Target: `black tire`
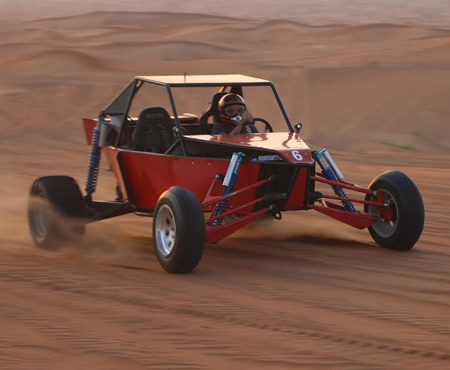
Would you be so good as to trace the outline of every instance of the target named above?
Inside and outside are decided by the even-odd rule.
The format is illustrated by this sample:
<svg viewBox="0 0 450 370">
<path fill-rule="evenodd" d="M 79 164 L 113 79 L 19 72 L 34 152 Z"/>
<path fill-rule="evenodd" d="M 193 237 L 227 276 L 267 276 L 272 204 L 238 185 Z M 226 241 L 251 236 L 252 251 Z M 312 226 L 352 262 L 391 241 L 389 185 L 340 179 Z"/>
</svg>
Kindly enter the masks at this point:
<svg viewBox="0 0 450 370">
<path fill-rule="evenodd" d="M 189 273 L 197 266 L 201 259 L 204 250 L 205 242 L 205 222 L 203 210 L 200 203 L 195 195 L 190 191 L 181 187 L 174 186 L 160 196 L 154 215 L 153 224 L 153 242 L 156 255 L 163 269 L 170 273 Z"/>
<path fill-rule="evenodd" d="M 29 192 L 28 209 L 28 223 L 33 241 L 39 246 L 51 250 L 58 250 L 67 242 L 79 241 L 85 232 L 85 222 L 81 219 L 84 216 L 85 204 L 81 191 L 77 183 L 73 178 L 65 176 L 47 176 L 36 179 L 32 185 Z"/>
<path fill-rule="evenodd" d="M 382 194 L 384 199 L 389 202 L 389 206 L 384 209 L 371 205 L 365 205 L 364 211 L 377 217 L 381 217 L 386 209 L 392 216 L 392 220 L 388 221 L 378 221 L 369 227 L 369 232 L 376 243 L 383 247 L 395 250 L 408 250 L 412 248 L 418 240 L 423 230 L 424 222 L 424 207 L 421 195 L 416 185 L 411 179 L 401 172 L 396 170 L 392 170 L 384 173 L 377 177 L 370 183 L 369 188 L 378 194 Z M 374 196 L 367 196 L 365 200 L 373 200 Z"/>
</svg>

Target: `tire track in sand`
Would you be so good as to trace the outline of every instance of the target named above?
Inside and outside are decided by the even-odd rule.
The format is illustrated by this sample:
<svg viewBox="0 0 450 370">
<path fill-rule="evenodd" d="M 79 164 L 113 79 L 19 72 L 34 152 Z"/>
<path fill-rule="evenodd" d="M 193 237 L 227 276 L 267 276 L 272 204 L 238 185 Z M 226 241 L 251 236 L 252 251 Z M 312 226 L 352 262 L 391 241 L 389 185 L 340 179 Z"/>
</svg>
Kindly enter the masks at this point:
<svg viewBox="0 0 450 370">
<path fill-rule="evenodd" d="M 363 338 L 357 335 L 344 334 L 331 331 L 326 328 L 314 328 L 306 323 L 284 323 L 280 320 L 269 323 L 246 317 L 242 313 L 216 312 L 195 307 L 183 307 L 167 304 L 167 299 L 171 293 L 155 298 L 151 298 L 134 294 L 126 285 L 140 283 L 145 285 L 139 289 L 143 289 L 148 283 L 139 273 L 131 275 L 139 279 L 130 278 L 130 273 L 125 274 L 113 268 L 108 268 L 105 272 L 109 275 L 120 277 L 122 294 L 118 296 L 115 292 L 102 289 L 101 285 L 95 283 L 99 276 L 93 279 L 94 274 L 91 270 L 87 274 L 91 282 L 86 286 L 84 282 L 59 279 L 55 282 L 49 272 L 40 271 L 35 273 L 15 271 L 8 271 L 11 264 L 7 266 L 2 263 L 0 274 L 2 280 L 14 283 L 23 283 L 48 290 L 74 294 L 92 299 L 100 298 L 110 302 L 119 302 L 123 304 L 151 309 L 178 315 L 182 315 L 205 320 L 230 324 L 272 332 L 304 337 L 367 350 L 372 350 L 442 361 L 450 361 L 450 351 L 431 349 L 426 349 L 400 343 L 391 343 L 375 338 Z M 58 273 L 58 269 L 49 269 L 54 273 Z M 85 266 L 79 273 L 89 269 Z M 185 296 L 185 301 L 190 300 Z"/>
</svg>

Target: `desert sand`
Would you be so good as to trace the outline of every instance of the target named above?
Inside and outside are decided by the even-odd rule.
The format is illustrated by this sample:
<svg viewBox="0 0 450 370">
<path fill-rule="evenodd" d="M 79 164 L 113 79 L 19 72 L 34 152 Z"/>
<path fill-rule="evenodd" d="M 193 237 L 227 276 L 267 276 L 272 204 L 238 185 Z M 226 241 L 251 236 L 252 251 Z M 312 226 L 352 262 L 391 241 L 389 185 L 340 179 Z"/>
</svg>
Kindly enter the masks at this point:
<svg viewBox="0 0 450 370">
<path fill-rule="evenodd" d="M 359 369 L 448 369 L 450 365 L 450 197 L 449 192 L 450 170 L 450 30 L 443 25 L 430 25 L 428 21 L 363 24 L 351 16 L 339 24 L 260 19 L 160 12 L 99 12 L 54 18 L 39 13 L 35 20 L 25 19 L 23 8 L 5 7 L 2 12 L 0 30 L 0 369 Z M 358 231 L 309 211 L 286 215 L 283 220 L 249 228 L 216 245 L 208 245 L 199 267 L 189 276 L 171 276 L 161 269 L 152 250 L 151 219 L 131 215 L 90 225 L 84 242 L 53 254 L 35 247 L 29 236 L 25 215 L 27 192 L 32 180 L 41 175 L 67 174 L 84 183 L 89 150 L 85 143 L 80 117 L 95 117 L 135 75 L 181 74 L 186 71 L 191 74 L 242 73 L 274 81 L 292 120 L 304 122 L 303 137 L 312 148 L 328 147 L 347 179 L 365 186 L 379 173 L 396 168 L 410 176 L 421 190 L 426 208 L 425 232 L 413 250 L 399 254 L 376 246 L 366 231 Z M 114 198 L 114 178 L 103 166 L 96 198 Z M 198 114 L 207 102 L 192 99 L 193 111 Z M 255 104 L 251 108 L 254 113 L 262 108 Z"/>
</svg>

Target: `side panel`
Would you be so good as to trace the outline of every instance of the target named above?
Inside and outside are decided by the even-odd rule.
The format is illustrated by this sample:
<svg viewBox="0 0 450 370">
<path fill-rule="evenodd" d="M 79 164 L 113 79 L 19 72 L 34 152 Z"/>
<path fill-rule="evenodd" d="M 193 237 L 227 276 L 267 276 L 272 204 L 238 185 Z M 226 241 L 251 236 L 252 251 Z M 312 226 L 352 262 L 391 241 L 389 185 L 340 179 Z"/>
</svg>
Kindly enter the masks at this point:
<svg viewBox="0 0 450 370">
<path fill-rule="evenodd" d="M 285 211 L 290 210 L 296 210 L 303 209 L 305 205 L 305 201 L 307 181 L 307 177 L 309 172 L 309 168 L 305 166 L 306 167 L 300 167 L 298 175 L 285 208 Z"/>
<path fill-rule="evenodd" d="M 159 154 L 120 150 L 117 157 L 130 203 L 140 208 L 154 209 L 161 194 L 172 186 L 181 186 L 190 190 L 196 195 L 200 202 L 203 201 L 209 189 L 216 174 L 225 175 L 230 160 L 211 159 L 161 155 Z M 258 180 L 259 163 L 242 163 L 239 170 L 239 176 L 235 190 L 242 188 Z M 234 197 L 230 202 L 230 206 L 243 203 L 255 199 L 256 189 Z"/>
</svg>

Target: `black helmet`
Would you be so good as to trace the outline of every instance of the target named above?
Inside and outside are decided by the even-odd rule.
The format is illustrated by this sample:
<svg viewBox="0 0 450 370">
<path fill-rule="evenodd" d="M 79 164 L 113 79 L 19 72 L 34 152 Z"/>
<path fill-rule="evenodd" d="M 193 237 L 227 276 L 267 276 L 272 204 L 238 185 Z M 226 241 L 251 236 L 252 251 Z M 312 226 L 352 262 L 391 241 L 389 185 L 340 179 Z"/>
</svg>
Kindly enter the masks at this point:
<svg viewBox="0 0 450 370">
<path fill-rule="evenodd" d="M 230 123 L 236 124 L 240 122 L 240 118 L 246 110 L 246 105 L 244 100 L 239 94 L 230 93 L 225 95 L 219 100 L 218 105 L 219 114 L 223 121 Z"/>
</svg>

